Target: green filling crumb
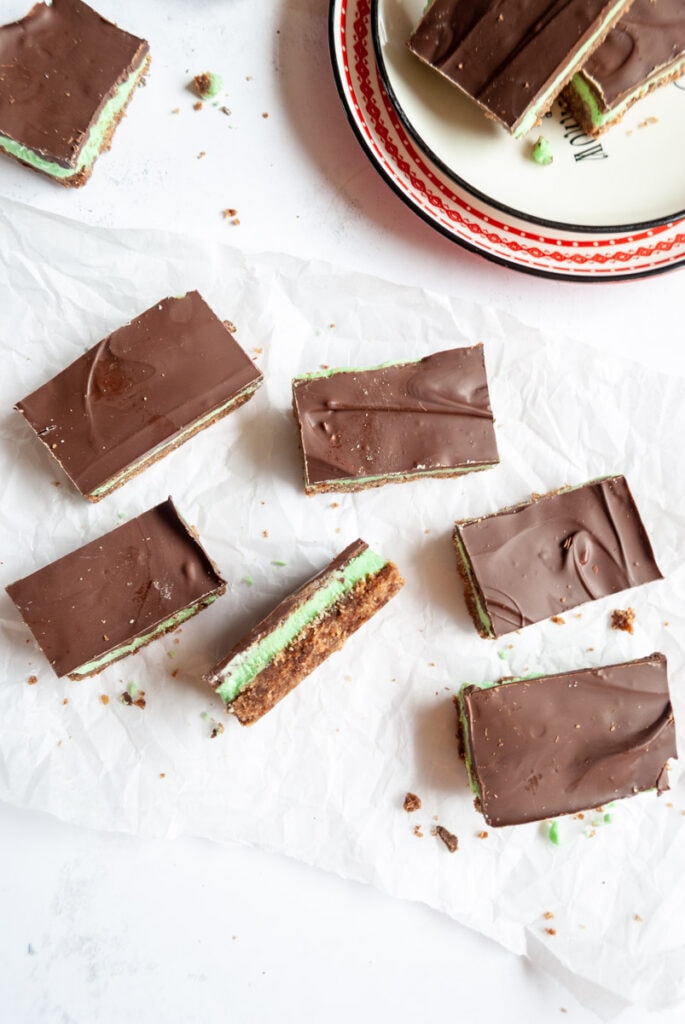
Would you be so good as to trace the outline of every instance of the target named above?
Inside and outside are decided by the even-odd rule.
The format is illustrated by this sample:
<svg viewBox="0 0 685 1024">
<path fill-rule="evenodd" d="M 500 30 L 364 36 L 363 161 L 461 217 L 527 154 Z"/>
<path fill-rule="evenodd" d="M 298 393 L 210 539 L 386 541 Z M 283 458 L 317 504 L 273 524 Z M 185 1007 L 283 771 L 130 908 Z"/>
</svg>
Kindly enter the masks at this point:
<svg viewBox="0 0 685 1024">
<path fill-rule="evenodd" d="M 548 829 L 548 839 L 555 845 L 560 845 L 559 826 L 557 820 L 550 822 Z"/>
<path fill-rule="evenodd" d="M 553 161 L 553 157 L 552 148 L 548 140 L 541 135 L 532 149 L 532 158 L 539 166 L 549 166 Z"/>
</svg>

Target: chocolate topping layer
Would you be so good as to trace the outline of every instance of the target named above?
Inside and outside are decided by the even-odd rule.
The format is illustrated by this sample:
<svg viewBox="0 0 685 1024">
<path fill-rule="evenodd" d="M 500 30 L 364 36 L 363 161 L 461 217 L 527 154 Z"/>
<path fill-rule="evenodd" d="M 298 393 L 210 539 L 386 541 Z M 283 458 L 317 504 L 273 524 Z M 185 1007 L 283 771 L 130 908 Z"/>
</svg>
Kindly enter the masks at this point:
<svg viewBox="0 0 685 1024">
<path fill-rule="evenodd" d="M 194 605 L 197 611 L 225 589 L 224 583 L 199 543 L 178 514 L 172 501 L 169 499 L 134 519 L 7 587 L 7 591 L 58 676 L 63 676 L 151 631 L 177 613 Z"/>
<path fill-rule="evenodd" d="M 661 578 L 648 537 L 624 476 L 617 476 L 593 482 L 577 488 L 552 493 L 493 515 L 456 524 L 455 539 L 461 542 L 475 582 L 492 624 L 494 634 L 499 635 L 563 612 L 585 602 Z"/>
<path fill-rule="evenodd" d="M 206 416 L 205 426 L 222 414 L 221 407 L 237 397 L 244 389 L 261 383 L 262 374 L 197 292 L 191 292 L 181 298 L 166 298 L 96 345 L 50 381 L 18 403 L 16 407 L 84 495 L 88 496 L 130 466 L 133 472 L 143 467 L 136 464 L 159 445 L 173 445 L 178 434 Z"/>
<path fill-rule="evenodd" d="M 89 128 L 119 84 L 143 63 L 148 53 L 148 44 L 107 21 L 79 0 L 53 0 L 51 7 L 38 2 L 22 20 L 0 27 L 0 133 L 64 167 L 77 167 L 79 154 L 86 140 Z"/>
<path fill-rule="evenodd" d="M 537 820 L 596 807 L 607 802 L 653 788 L 668 789 L 666 768 L 668 759 L 676 756 L 675 728 L 668 687 L 666 657 L 657 653 L 632 662 L 527 680 L 506 682 L 487 688 L 467 686 L 458 697 L 468 724 L 466 742 L 473 776 L 477 784 L 482 811 L 492 827 Z"/>
<path fill-rule="evenodd" d="M 527 111 L 541 103 L 540 115 L 545 112 L 554 97 L 545 95 L 559 77 L 555 92 L 571 77 L 583 57 L 581 50 L 595 35 L 608 29 L 618 15 L 615 0 L 434 0 L 409 41 L 409 47 L 418 57 L 436 69 L 474 99 L 511 131 L 515 131 Z"/>
<path fill-rule="evenodd" d="M 482 345 L 436 353 L 416 362 L 395 364 L 371 369 L 343 370 L 293 380 L 293 402 L 300 427 L 307 489 L 324 489 L 327 482 L 348 481 L 353 485 L 367 477 L 393 478 L 480 467 L 497 463 L 498 457 Z"/>
<path fill-rule="evenodd" d="M 667 71 L 673 62 L 685 59 L 685 3 L 681 0 L 634 0 L 628 11 L 606 38 L 604 42 L 590 57 L 581 71 L 597 88 L 607 107 L 611 107 L 631 93 L 633 89 L 656 74 Z"/>
</svg>

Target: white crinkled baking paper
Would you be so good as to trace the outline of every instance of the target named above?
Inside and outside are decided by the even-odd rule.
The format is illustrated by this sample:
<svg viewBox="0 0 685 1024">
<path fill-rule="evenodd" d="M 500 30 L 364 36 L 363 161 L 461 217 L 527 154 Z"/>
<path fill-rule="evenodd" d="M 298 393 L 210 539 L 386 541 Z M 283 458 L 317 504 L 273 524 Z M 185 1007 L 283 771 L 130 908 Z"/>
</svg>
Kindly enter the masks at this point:
<svg viewBox="0 0 685 1024">
<path fill-rule="evenodd" d="M 247 255 L 164 233 L 91 229 L 5 202 L 0 207 L 0 337 L 2 341 L 0 507 L 3 543 L 2 587 L 172 495 L 228 581 L 227 595 L 174 633 L 83 683 L 56 679 L 6 594 L 1 593 L 0 798 L 84 825 L 156 836 L 193 835 L 256 844 L 436 907 L 519 953 L 527 953 L 600 1011 L 630 1000 L 657 1009 L 685 998 L 681 966 L 685 943 L 685 794 L 677 762 L 672 771 L 672 791 L 658 800 L 652 792 L 614 805 L 610 824 L 599 815 L 560 820 L 561 845 L 554 845 L 540 824 L 483 832 L 456 750 L 453 696 L 460 683 L 534 671 L 551 672 L 624 660 L 661 650 L 668 654 L 675 716 L 685 722 L 685 569 L 685 485 L 681 468 L 685 420 L 681 378 L 660 376 L 560 336 L 549 337 L 503 313 L 283 255 Z M 74 492 L 11 406 L 98 340 L 162 297 L 198 288 L 220 317 L 234 321 L 238 339 L 266 374 L 255 398 L 94 507 Z M 291 376 L 323 366 L 370 365 L 483 341 L 502 465 L 480 474 L 373 489 L 352 495 L 306 497 L 289 393 Z M 625 471 L 667 579 L 584 607 L 500 640 L 481 640 L 467 617 L 450 539 L 453 520 L 494 510 L 551 488 Z M 200 677 L 248 627 L 358 535 L 398 564 L 407 581 L 403 592 L 259 724 L 246 730 L 225 714 Z M 610 610 L 631 605 L 636 611 L 635 635 L 609 629 Z M 118 698 L 131 681 L 146 693 L 146 709 L 124 705 Z M 431 831 L 437 821 L 460 837 L 453 855 Z M 420 795 L 423 808 L 409 816 L 401 807 L 408 789 Z M 225 721 L 225 733 L 210 739 L 214 720 Z"/>
</svg>

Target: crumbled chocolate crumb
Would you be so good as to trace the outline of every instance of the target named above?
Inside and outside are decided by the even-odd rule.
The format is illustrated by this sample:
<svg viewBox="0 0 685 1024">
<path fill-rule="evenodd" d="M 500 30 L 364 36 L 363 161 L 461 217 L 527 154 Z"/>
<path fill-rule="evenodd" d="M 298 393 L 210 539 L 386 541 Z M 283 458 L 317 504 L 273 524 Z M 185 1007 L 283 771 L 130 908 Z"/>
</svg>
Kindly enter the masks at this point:
<svg viewBox="0 0 685 1024">
<path fill-rule="evenodd" d="M 556 934 L 556 930 L 553 928 L 545 928 L 545 933 L 551 936 L 557 935 Z"/>
<path fill-rule="evenodd" d="M 413 831 L 414 836 L 421 838 L 422 838 L 424 834 L 423 833 L 420 825 L 415 825 Z"/>
<path fill-rule="evenodd" d="M 227 208 L 223 210 L 224 217 L 229 218 L 235 217 L 238 211 L 234 208 Z"/>
<path fill-rule="evenodd" d="M 484 839 L 488 838 L 489 834 L 486 830 L 481 830 L 476 836 L 480 839 Z"/>
<path fill-rule="evenodd" d="M 30 675 L 27 680 L 28 685 L 34 685 L 38 682 L 38 678 L 34 675 Z"/>
<path fill-rule="evenodd" d="M 634 608 L 630 607 L 626 609 L 614 609 L 611 614 L 611 628 L 615 630 L 627 631 L 629 634 L 633 634 L 634 630 L 635 613 Z"/>
<path fill-rule="evenodd" d="M 197 101 L 197 102 L 193 104 L 193 110 L 198 111 L 202 109 L 203 105 L 201 101 Z"/>
<path fill-rule="evenodd" d="M 421 808 L 421 799 L 415 794 L 407 791 L 403 804 L 403 808 L 408 814 Z"/>
<path fill-rule="evenodd" d="M 450 853 L 452 853 L 458 850 L 458 837 L 439 824 L 434 830 L 434 834 L 438 836 L 446 846 Z"/>
<path fill-rule="evenodd" d="M 545 920 L 549 920 L 553 918 L 554 914 L 550 911 L 546 911 L 545 913 L 544 911 L 543 917 Z"/>
<path fill-rule="evenodd" d="M 103 705 L 107 705 L 109 702 L 109 696 L 105 694 L 101 694 L 103 695 L 100 695 L 100 700 Z"/>
<path fill-rule="evenodd" d="M 224 733 L 225 729 L 223 724 L 220 722 L 216 722 L 214 726 L 210 735 L 210 738 L 215 738 L 220 735 Z"/>
<path fill-rule="evenodd" d="M 555 615 L 551 617 L 551 621 L 555 623 L 556 624 L 565 624 L 565 620 L 562 616 Z"/>
</svg>

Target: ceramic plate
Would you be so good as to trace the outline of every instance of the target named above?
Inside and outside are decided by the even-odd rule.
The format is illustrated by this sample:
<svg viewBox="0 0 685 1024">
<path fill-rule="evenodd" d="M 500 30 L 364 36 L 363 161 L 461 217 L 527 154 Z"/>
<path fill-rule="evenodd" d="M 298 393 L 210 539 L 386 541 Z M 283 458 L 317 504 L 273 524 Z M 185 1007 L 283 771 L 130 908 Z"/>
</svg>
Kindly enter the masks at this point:
<svg viewBox="0 0 685 1024">
<path fill-rule="evenodd" d="M 685 263 L 685 79 L 665 87 L 635 106 L 622 122 L 598 141 L 585 136 L 559 103 L 527 140 L 513 140 L 471 102 L 408 52 L 405 44 L 425 5 L 424 0 L 332 0 L 330 10 L 331 55 L 340 95 L 352 125 L 369 157 L 391 186 L 421 217 L 449 238 L 493 260 L 543 275 L 584 280 L 600 280 L 644 276 Z M 532 145 L 541 133 L 549 140 L 555 158 L 549 167 L 540 167 L 531 158 Z"/>
</svg>

